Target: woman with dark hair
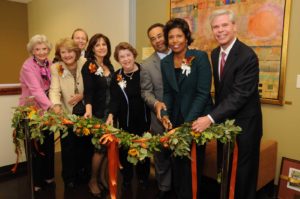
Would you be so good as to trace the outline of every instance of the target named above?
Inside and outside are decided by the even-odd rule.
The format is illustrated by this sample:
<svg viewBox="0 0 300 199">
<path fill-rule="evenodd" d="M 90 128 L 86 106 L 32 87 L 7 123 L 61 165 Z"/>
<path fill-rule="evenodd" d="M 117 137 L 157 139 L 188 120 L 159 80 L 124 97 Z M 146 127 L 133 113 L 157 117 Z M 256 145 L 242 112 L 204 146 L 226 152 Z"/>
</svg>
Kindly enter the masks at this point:
<svg viewBox="0 0 300 199">
<path fill-rule="evenodd" d="M 119 62 L 122 68 L 115 72 L 115 76 L 112 80 L 111 89 L 111 100 L 109 106 L 109 115 L 106 124 L 112 125 L 114 120 L 119 122 L 119 128 L 134 134 L 141 136 L 144 132 L 149 130 L 150 126 L 150 111 L 141 97 L 140 78 L 140 65 L 134 61 L 137 56 L 137 51 L 128 42 L 121 42 L 116 46 L 114 54 L 115 60 Z M 131 183 L 133 176 L 133 165 L 127 161 L 128 148 L 121 148 L 120 153 L 120 161 L 123 168 L 121 172 L 123 176 L 123 187 L 127 189 Z M 150 168 L 150 158 L 145 158 L 144 162 L 139 162 L 135 167 L 138 180 L 141 186 L 146 189 Z"/>
<path fill-rule="evenodd" d="M 173 127 L 177 127 L 186 122 L 191 122 L 198 118 L 199 116 L 206 115 L 211 108 L 212 102 L 210 94 L 211 82 L 211 69 L 207 54 L 205 52 L 197 50 L 189 50 L 188 47 L 193 41 L 188 24 L 185 20 L 179 18 L 175 18 L 168 21 L 165 26 L 164 31 L 166 44 L 172 51 L 172 53 L 165 57 L 161 62 L 161 67 L 164 91 L 163 100 L 167 107 L 167 111 L 162 111 L 162 120 L 164 127 L 170 129 Z M 179 199 L 192 199 L 192 194 L 191 165 L 191 160 L 188 158 L 175 157 L 173 160 L 173 171 L 174 189 Z M 205 146 L 199 146 L 197 149 L 197 170 L 198 186 L 203 167 Z"/>
<path fill-rule="evenodd" d="M 111 51 L 111 47 L 109 39 L 105 35 L 98 33 L 91 38 L 87 48 L 85 56 L 86 56 L 87 60 L 83 67 L 82 72 L 83 79 L 84 83 L 84 98 L 86 105 L 86 111 L 83 117 L 90 118 L 93 116 L 105 121 L 107 117 L 108 113 L 108 104 L 110 100 L 110 84 L 112 76 L 114 72 L 114 68 L 110 61 Z M 103 159 L 106 155 L 106 150 L 95 150 L 92 159 L 92 169 L 91 178 L 89 182 L 90 192 L 96 197 L 101 197 L 104 195 L 103 186 L 104 185 L 98 186 L 99 169 L 104 162 Z"/>
</svg>

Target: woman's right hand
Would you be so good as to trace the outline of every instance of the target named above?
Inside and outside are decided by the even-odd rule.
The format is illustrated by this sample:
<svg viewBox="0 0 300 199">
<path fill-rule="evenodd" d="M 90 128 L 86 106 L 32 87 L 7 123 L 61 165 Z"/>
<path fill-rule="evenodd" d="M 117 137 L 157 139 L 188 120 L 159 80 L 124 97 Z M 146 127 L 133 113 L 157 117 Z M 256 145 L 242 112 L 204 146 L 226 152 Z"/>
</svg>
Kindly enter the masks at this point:
<svg viewBox="0 0 300 199">
<path fill-rule="evenodd" d="M 85 112 L 84 117 L 85 118 L 92 118 L 92 113 L 88 112 Z"/>
<path fill-rule="evenodd" d="M 107 125 L 113 126 L 113 114 L 110 113 L 107 118 L 106 122 L 106 126 Z"/>
</svg>

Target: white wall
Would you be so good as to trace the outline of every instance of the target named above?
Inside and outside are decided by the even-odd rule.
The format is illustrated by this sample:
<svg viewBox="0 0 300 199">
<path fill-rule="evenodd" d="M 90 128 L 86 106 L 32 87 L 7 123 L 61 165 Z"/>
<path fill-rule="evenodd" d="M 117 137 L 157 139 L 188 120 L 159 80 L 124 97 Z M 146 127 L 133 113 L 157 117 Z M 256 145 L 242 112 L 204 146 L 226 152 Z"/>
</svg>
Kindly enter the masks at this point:
<svg viewBox="0 0 300 199">
<path fill-rule="evenodd" d="M 16 160 L 16 155 L 14 152 L 14 146 L 12 136 L 13 129 L 11 127 L 11 120 L 13 111 L 12 107 L 16 107 L 18 105 L 18 101 L 19 95 L 9 95 L 5 96 L 0 96 L 1 111 L 0 120 L 0 138 L 1 142 L 0 147 L 0 167 L 7 165 L 14 164 Z M 23 153 L 23 155 L 20 160 L 23 161 L 25 160 L 25 153 Z"/>
<path fill-rule="evenodd" d="M 119 42 L 124 41 L 134 43 L 130 33 L 132 31 L 136 31 L 129 28 L 136 25 L 131 23 L 130 22 L 132 15 L 130 15 L 130 9 L 134 9 L 135 4 L 135 0 L 32 0 L 28 5 L 28 25 L 29 37 L 31 37 L 35 34 L 45 34 L 53 44 L 61 38 L 70 37 L 74 29 L 79 27 L 85 29 L 88 33 L 90 38 L 94 33 L 102 33 L 109 37 L 112 45 L 112 53 L 114 48 Z M 12 108 L 18 104 L 18 95 L 10 95 L 6 96 L 0 96 L 1 113 L 0 118 L 0 167 L 7 165 L 14 164 L 17 156 L 14 153 L 14 147 L 11 136 L 12 132 L 11 124 L 12 112 Z M 52 59 L 54 54 L 54 50 L 52 50 L 50 57 Z M 116 69 L 119 66 L 113 62 Z M 113 55 L 110 59 L 113 61 Z M 21 160 L 25 160 L 24 156 Z"/>
<path fill-rule="evenodd" d="M 54 45 L 61 38 L 70 37 L 74 29 L 79 27 L 85 29 L 90 37 L 96 33 L 102 33 L 109 37 L 112 45 L 112 52 L 114 51 L 114 47 L 121 41 L 129 41 L 130 21 L 129 5 L 132 0 L 32 0 L 28 5 L 28 24 L 29 38 L 35 34 L 41 33 L 45 34 Z M 52 50 L 51 55 L 54 55 L 54 50 Z M 114 61 L 113 56 L 111 61 Z"/>
</svg>

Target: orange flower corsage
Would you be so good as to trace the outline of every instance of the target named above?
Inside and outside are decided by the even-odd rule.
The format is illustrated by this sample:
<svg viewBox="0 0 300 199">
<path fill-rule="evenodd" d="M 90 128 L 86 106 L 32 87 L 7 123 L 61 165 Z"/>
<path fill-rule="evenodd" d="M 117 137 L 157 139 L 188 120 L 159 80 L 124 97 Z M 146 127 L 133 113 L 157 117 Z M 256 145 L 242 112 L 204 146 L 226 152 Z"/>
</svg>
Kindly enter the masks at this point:
<svg viewBox="0 0 300 199">
<path fill-rule="evenodd" d="M 90 73 L 95 73 L 97 70 L 97 68 L 95 64 L 94 63 L 90 63 L 88 68 L 89 68 Z"/>
<path fill-rule="evenodd" d="M 57 65 L 57 68 L 59 76 L 63 76 L 64 70 L 63 66 L 61 65 Z"/>
</svg>

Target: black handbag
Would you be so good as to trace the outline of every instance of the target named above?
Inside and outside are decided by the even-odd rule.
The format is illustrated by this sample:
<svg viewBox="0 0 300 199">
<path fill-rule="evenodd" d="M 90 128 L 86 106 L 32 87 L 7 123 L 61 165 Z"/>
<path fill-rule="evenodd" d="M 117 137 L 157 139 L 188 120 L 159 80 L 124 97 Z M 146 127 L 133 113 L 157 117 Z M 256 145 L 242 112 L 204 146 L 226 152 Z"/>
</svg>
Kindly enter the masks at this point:
<svg viewBox="0 0 300 199">
<path fill-rule="evenodd" d="M 80 116 L 83 116 L 85 113 L 85 104 L 82 100 L 76 104 L 73 108 L 72 113 L 73 114 Z"/>
</svg>

